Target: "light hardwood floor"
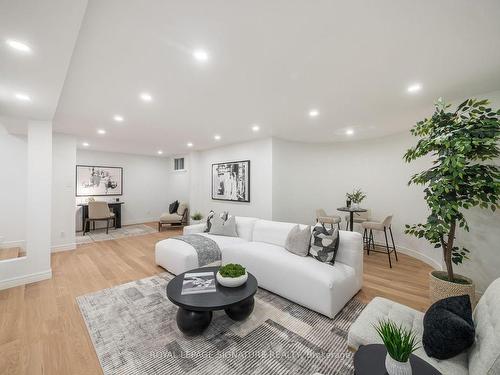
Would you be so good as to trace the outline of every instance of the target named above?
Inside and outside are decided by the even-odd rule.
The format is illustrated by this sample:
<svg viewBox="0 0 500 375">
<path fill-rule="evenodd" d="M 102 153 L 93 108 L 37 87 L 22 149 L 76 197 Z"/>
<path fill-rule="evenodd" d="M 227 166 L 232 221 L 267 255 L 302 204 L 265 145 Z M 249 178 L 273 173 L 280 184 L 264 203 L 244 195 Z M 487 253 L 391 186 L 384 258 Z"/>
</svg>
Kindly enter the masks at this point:
<svg viewBox="0 0 500 375">
<path fill-rule="evenodd" d="M 29 375 L 46 374 L 55 375 L 86 374 L 103 374 L 75 300 L 77 296 L 153 275 L 165 271 L 154 264 L 154 245 L 157 241 L 180 233 L 179 229 L 169 229 L 159 233 L 81 245 L 75 250 L 52 254 L 53 279 L 0 291 L 0 374 L 24 374 Z M 364 260 L 364 285 L 357 297 L 367 304 L 374 296 L 386 297 L 422 310 L 429 306 L 427 274 L 432 268 L 417 260 L 401 254 L 398 263 L 394 262 L 393 269 L 389 269 L 386 254 L 372 254 Z"/>
</svg>

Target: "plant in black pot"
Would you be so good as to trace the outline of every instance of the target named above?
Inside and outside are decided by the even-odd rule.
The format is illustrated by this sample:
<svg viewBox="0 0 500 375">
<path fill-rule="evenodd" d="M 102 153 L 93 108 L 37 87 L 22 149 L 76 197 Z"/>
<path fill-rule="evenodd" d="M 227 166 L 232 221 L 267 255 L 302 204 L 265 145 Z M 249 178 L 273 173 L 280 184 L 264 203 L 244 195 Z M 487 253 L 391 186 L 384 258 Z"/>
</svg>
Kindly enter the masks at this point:
<svg viewBox="0 0 500 375">
<path fill-rule="evenodd" d="M 390 320 L 382 320 L 374 327 L 381 338 L 387 350 L 385 364 L 388 375 L 411 375 L 412 373 L 411 365 L 409 360 L 412 353 L 419 348 L 417 345 L 418 341 L 414 332 L 401 326 Z"/>
<path fill-rule="evenodd" d="M 218 273 L 217 271 L 216 277 L 217 281 L 223 286 L 228 287 L 237 287 L 243 285 L 247 281 L 248 277 L 246 270 L 242 265 L 238 264 L 229 263 L 219 268 Z"/>
<path fill-rule="evenodd" d="M 495 111 L 490 108 L 488 100 L 469 99 L 460 104 L 455 111 L 449 111 L 450 106 L 439 99 L 435 106 L 435 111 L 431 118 L 419 122 L 410 130 L 413 135 L 419 137 L 418 143 L 404 154 L 404 161 L 409 162 L 430 155 L 434 161 L 432 167 L 412 176 L 409 184 L 424 185 L 425 200 L 429 208 L 430 213 L 425 223 L 406 225 L 405 233 L 426 239 L 437 249 L 441 248 L 447 272 L 433 271 L 430 275 L 430 297 L 432 302 L 451 296 L 469 294 L 473 306 L 475 302 L 475 291 L 473 282 L 468 278 L 454 273 L 453 264 L 458 265 L 468 258 L 469 250 L 456 245 L 456 232 L 459 227 L 469 232 L 469 227 L 462 211 L 475 207 L 496 211 L 500 194 L 500 169 L 496 163 L 487 163 L 500 156 L 500 110 Z"/>
</svg>

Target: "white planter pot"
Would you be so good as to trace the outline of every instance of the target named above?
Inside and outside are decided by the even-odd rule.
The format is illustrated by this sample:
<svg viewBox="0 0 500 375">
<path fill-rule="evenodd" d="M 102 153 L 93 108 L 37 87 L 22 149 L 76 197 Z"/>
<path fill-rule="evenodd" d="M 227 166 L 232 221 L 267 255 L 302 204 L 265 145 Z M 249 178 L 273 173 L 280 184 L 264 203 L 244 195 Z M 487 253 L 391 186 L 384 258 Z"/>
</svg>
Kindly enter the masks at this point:
<svg viewBox="0 0 500 375">
<path fill-rule="evenodd" d="M 355 209 L 359 209 L 359 203 L 353 203 L 352 202 L 351 207 Z"/>
<path fill-rule="evenodd" d="M 216 278 L 219 284 L 226 287 L 237 287 L 242 285 L 246 282 L 248 278 L 248 275 L 245 271 L 245 274 L 236 278 L 224 277 L 218 272 L 217 271 Z"/>
<path fill-rule="evenodd" d="M 206 222 L 202 219 L 203 220 L 196 220 L 190 219 L 190 225 L 194 225 L 203 223 Z"/>
<path fill-rule="evenodd" d="M 412 373 L 411 365 L 409 361 L 403 363 L 398 361 L 394 359 L 388 354 L 386 356 L 385 362 L 385 366 L 388 374 L 391 375 L 411 375 Z"/>
</svg>

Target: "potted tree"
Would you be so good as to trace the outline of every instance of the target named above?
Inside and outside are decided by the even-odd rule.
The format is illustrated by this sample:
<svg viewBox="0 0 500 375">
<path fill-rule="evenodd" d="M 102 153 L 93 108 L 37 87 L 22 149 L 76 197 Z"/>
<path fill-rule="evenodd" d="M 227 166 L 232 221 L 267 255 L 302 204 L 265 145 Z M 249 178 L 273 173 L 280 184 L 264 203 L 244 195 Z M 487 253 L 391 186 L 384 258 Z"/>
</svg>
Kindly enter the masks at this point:
<svg viewBox="0 0 500 375">
<path fill-rule="evenodd" d="M 406 225 L 405 233 L 426 239 L 437 248 L 442 249 L 446 272 L 434 271 L 430 273 L 430 297 L 432 302 L 450 296 L 468 294 L 471 299 L 471 304 L 475 304 L 475 292 L 473 280 L 454 273 L 453 264 L 458 265 L 468 258 L 469 249 L 457 246 L 455 242 L 457 227 L 469 232 L 469 227 L 462 211 L 476 206 L 486 209 L 496 210 L 500 190 L 500 167 L 487 163 L 500 155 L 499 143 L 500 137 L 500 110 L 495 111 L 490 108 L 488 100 L 469 99 L 460 104 L 455 111 L 449 111 L 450 106 L 439 99 L 435 106 L 435 111 L 431 118 L 419 122 L 410 130 L 413 135 L 420 138 L 415 146 L 409 149 L 404 156 L 406 163 L 430 154 L 433 159 L 432 167 L 412 176 L 408 184 L 424 185 L 425 199 L 430 210 L 427 222 L 414 225 Z"/>
</svg>

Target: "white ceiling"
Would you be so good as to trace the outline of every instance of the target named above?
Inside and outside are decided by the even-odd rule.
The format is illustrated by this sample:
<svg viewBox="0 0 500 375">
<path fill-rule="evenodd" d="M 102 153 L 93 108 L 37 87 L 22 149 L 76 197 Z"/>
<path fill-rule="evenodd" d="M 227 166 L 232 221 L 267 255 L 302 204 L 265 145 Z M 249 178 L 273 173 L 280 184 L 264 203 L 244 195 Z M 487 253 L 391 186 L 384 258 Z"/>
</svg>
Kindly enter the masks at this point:
<svg viewBox="0 0 500 375">
<path fill-rule="evenodd" d="M 341 141 L 375 137 L 403 131 L 429 112 L 435 99 L 440 96 L 450 100 L 500 89 L 500 1 L 436 0 L 322 1 L 258 0 L 254 1 L 116 0 L 89 0 L 54 119 L 54 128 L 58 131 L 77 135 L 80 142 L 88 141 L 93 149 L 152 154 L 161 148 L 165 155 L 186 152 L 186 142 L 194 142 L 194 150 L 271 135 L 287 139 L 311 142 Z M 36 65 L 38 75 L 24 76 L 26 61 L 9 56 L 13 60 L 4 70 L 6 52 L 2 49 L 0 86 L 26 85 L 26 90 L 39 88 L 30 106 L 21 107 L 0 97 L 1 112 L 13 115 L 45 115 L 53 112 L 57 79 L 52 76 L 65 74 L 64 64 L 54 62 L 64 60 L 72 34 L 79 27 L 78 12 L 82 5 L 61 0 L 45 15 L 51 24 L 41 30 L 32 19 L 0 26 L 1 36 L 38 30 L 33 45 L 36 50 L 31 58 L 47 57 Z M 203 47 L 211 55 L 204 65 L 192 58 L 192 50 Z M 10 2 L 8 8 L 41 7 L 34 1 Z M 418 81 L 424 87 L 418 95 L 407 94 L 406 87 Z M 151 93 L 153 101 L 145 104 L 137 97 L 142 90 Z M 312 120 L 307 114 L 310 108 L 317 108 L 321 114 Z M 251 130 L 252 123 L 258 123 L 262 130 L 256 135 Z M 116 113 L 126 120 L 117 124 L 112 119 Z M 107 135 L 97 136 L 96 129 L 106 129 Z M 354 136 L 344 135 L 347 128 L 355 129 Z M 212 140 L 215 133 L 222 135 L 219 143 Z"/>
<path fill-rule="evenodd" d="M 22 119 L 48 120 L 53 119 L 64 81 L 87 2 L 83 0 L 0 0 L 0 116 L 11 119 L 13 123 L 20 123 Z M 23 53 L 11 49 L 5 42 L 10 39 L 17 40 L 29 45 L 32 49 L 32 53 Z M 23 93 L 29 95 L 33 101 L 28 103 L 19 101 L 15 97 L 15 93 Z"/>
</svg>

